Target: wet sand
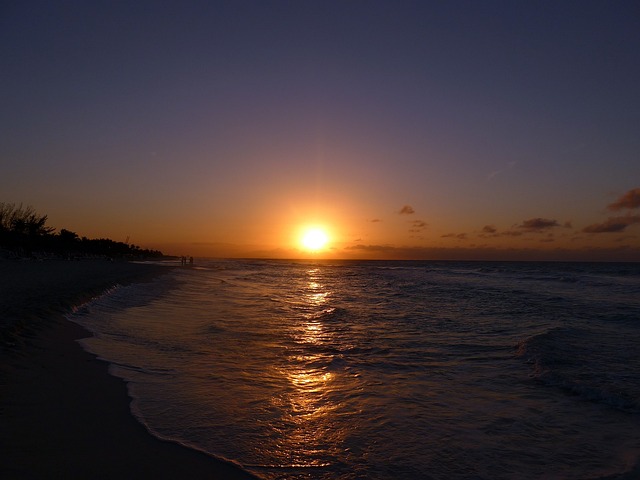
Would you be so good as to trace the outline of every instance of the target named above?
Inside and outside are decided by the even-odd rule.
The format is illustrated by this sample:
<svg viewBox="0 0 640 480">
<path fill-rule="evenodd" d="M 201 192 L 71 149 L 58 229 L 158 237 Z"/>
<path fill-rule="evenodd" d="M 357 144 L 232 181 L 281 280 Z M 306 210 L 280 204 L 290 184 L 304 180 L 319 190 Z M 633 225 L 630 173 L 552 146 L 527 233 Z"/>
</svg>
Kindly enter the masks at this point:
<svg viewBox="0 0 640 480">
<path fill-rule="evenodd" d="M 146 478 L 163 479 L 232 479 L 255 478 L 234 465 L 171 442 L 162 441 L 151 435 L 129 412 L 130 401 L 124 381 L 108 374 L 108 365 L 83 350 L 75 340 L 90 336 L 87 331 L 63 317 L 73 307 L 115 285 L 148 280 L 167 271 L 165 266 L 87 260 L 75 261 L 48 260 L 40 262 L 0 260 L 0 405 L 0 478 L 13 479 L 85 478 L 100 479 Z"/>
</svg>

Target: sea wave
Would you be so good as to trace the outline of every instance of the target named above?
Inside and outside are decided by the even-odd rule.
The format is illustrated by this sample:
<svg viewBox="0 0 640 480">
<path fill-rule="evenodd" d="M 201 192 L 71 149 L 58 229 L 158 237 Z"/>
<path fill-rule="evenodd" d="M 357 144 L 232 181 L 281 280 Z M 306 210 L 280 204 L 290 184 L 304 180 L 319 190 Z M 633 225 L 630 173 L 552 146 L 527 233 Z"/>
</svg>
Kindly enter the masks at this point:
<svg viewBox="0 0 640 480">
<path fill-rule="evenodd" d="M 242 464 L 266 478 L 311 479 L 400 478 L 534 480 L 545 478 L 572 479 L 607 478 L 608 472 L 627 472 L 633 466 L 640 443 L 640 370 L 637 357 L 640 335 L 636 267 L 462 262 L 313 262 L 232 260 L 202 262 L 203 269 L 176 269 L 166 281 L 134 289 L 117 289 L 78 315 L 97 329 L 89 347 L 114 364 L 113 370 L 128 381 L 133 413 L 155 434 Z"/>
<path fill-rule="evenodd" d="M 517 355 L 530 365 L 530 377 L 544 386 L 558 389 L 569 395 L 577 396 L 584 400 L 601 404 L 628 413 L 640 413 L 640 390 L 638 386 L 640 379 L 635 341 L 629 345 L 629 338 L 610 331 L 608 335 L 582 328 L 558 327 L 534 336 L 518 344 L 516 348 Z"/>
</svg>

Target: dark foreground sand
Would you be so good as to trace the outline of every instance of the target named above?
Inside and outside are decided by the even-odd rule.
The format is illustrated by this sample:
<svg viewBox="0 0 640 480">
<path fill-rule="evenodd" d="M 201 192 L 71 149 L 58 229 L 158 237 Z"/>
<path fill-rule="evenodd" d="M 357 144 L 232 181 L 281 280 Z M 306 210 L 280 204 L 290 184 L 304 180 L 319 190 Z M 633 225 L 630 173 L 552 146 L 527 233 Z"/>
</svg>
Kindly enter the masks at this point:
<svg viewBox="0 0 640 480">
<path fill-rule="evenodd" d="M 174 443 L 162 441 L 151 435 L 130 413 L 125 383 L 120 379 L 109 375 L 107 364 L 84 352 L 75 340 L 89 336 L 87 331 L 63 318 L 72 306 L 87 300 L 113 285 L 147 280 L 165 271 L 168 267 L 104 261 L 62 261 L 52 260 L 37 262 L 0 260 L 0 329 L 1 335 L 0 372 L 0 479 L 230 479 L 255 478 L 232 465 Z"/>
</svg>

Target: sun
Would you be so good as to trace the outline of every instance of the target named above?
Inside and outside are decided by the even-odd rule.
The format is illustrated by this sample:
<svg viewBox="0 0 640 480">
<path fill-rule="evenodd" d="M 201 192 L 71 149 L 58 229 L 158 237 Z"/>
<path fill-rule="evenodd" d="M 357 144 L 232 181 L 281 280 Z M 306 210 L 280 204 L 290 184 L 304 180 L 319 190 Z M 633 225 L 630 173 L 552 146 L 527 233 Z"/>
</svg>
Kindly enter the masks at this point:
<svg viewBox="0 0 640 480">
<path fill-rule="evenodd" d="M 309 251 L 317 251 L 322 249 L 328 244 L 329 238 L 326 232 L 322 228 L 316 227 L 305 229 L 301 238 L 301 244 L 303 248 Z"/>
</svg>

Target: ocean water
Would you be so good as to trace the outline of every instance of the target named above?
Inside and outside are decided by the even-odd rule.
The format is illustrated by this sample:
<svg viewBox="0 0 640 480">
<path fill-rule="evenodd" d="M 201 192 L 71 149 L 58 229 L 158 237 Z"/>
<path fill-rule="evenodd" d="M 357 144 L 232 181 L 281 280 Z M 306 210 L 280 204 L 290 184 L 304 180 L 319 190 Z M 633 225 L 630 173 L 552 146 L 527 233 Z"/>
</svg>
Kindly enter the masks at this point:
<svg viewBox="0 0 640 480">
<path fill-rule="evenodd" d="M 134 415 L 154 434 L 235 462 L 263 479 L 595 479 L 640 478 L 640 264 L 453 262 L 315 262 L 203 260 L 196 267 L 175 269 L 151 283 L 115 288 L 79 309 L 69 317 L 92 330 L 94 336 L 82 341 L 85 348 L 111 363 L 112 373 L 127 380 Z"/>
</svg>

